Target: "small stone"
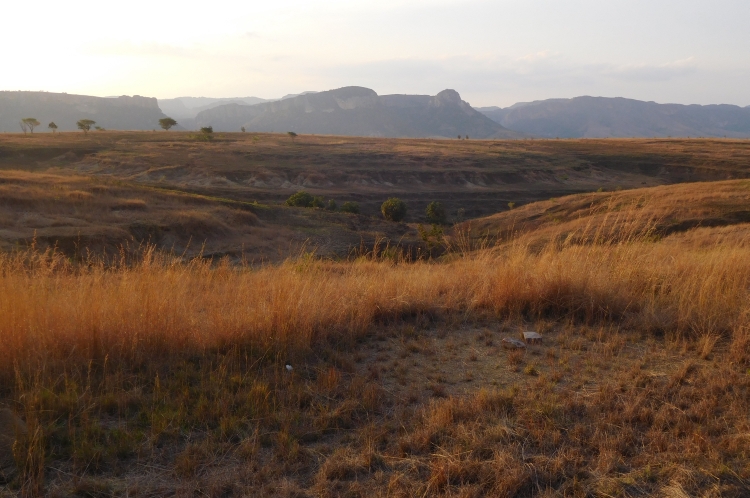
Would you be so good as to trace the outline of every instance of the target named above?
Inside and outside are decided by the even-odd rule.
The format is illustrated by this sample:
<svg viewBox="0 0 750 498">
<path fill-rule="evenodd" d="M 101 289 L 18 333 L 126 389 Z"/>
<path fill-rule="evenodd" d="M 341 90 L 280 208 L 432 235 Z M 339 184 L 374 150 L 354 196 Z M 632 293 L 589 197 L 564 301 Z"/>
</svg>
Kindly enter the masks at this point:
<svg viewBox="0 0 750 498">
<path fill-rule="evenodd" d="M 502 339 L 502 346 L 507 349 L 522 349 L 527 346 L 521 341 L 516 339 L 506 337 Z"/>
<path fill-rule="evenodd" d="M 533 344 L 541 344 L 542 340 L 542 336 L 538 333 L 533 331 L 526 331 L 521 334 L 526 343 Z"/>
</svg>

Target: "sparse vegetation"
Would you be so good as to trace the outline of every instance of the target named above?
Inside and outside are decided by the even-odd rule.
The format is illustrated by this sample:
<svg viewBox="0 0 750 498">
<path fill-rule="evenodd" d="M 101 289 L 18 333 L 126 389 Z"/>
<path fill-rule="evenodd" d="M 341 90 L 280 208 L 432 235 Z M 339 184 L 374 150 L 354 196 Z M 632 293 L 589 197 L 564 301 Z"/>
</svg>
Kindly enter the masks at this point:
<svg viewBox="0 0 750 498">
<path fill-rule="evenodd" d="M 403 201 L 397 198 L 390 198 L 381 205 L 381 212 L 384 218 L 389 221 L 400 222 L 405 218 L 407 211 L 407 206 Z"/>
<path fill-rule="evenodd" d="M 95 125 L 97 123 L 95 121 L 88 119 L 82 119 L 76 122 L 76 124 L 78 128 L 84 132 L 86 135 L 91 128 L 91 127 Z"/>
<path fill-rule="evenodd" d="M 340 209 L 342 212 L 354 214 L 359 214 L 360 212 L 360 208 L 358 203 L 352 201 L 348 201 L 344 203 L 343 203 Z"/>
<path fill-rule="evenodd" d="M 24 132 L 28 129 L 30 133 L 34 134 L 33 133 L 35 128 L 42 124 L 35 118 L 23 118 L 21 121 L 21 126 Z"/>
<path fill-rule="evenodd" d="M 285 203 L 289 206 L 298 207 L 313 207 L 313 203 L 315 202 L 315 197 L 305 191 L 298 191 L 287 199 Z"/>
<path fill-rule="evenodd" d="M 166 131 L 167 131 L 178 124 L 177 121 L 169 117 L 167 117 L 159 119 L 159 123 L 160 127 Z"/>
<path fill-rule="evenodd" d="M 433 224 L 445 224 L 447 221 L 447 217 L 445 209 L 441 203 L 436 201 L 434 201 L 427 205 L 426 212 L 426 216 L 428 221 Z"/>
</svg>

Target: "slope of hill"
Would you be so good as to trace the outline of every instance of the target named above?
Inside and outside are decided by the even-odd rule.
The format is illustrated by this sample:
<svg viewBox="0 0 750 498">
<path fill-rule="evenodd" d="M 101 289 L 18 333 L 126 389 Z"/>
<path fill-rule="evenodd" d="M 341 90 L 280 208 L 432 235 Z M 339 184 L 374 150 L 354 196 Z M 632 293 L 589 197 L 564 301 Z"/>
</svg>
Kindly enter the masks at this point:
<svg viewBox="0 0 750 498">
<path fill-rule="evenodd" d="M 507 130 L 472 108 L 453 90 L 446 90 L 433 97 L 420 95 L 393 95 L 379 96 L 372 90 L 360 87 L 345 87 L 335 90 L 303 95 L 274 102 L 250 106 L 230 104 L 203 111 L 196 116 L 196 126 L 212 126 L 219 131 L 237 131 L 242 127 L 254 132 L 279 132 L 294 131 L 298 133 L 317 134 L 392 137 L 453 137 L 467 135 L 474 138 L 517 138 L 523 135 Z"/>
<path fill-rule="evenodd" d="M 583 96 L 571 99 L 551 99 L 526 103 L 519 103 L 507 108 L 491 107 L 477 108 L 480 112 L 509 129 L 542 137 L 553 138 L 653 137 L 730 137 L 739 138 L 750 137 L 750 107 L 744 108 L 732 105 L 695 105 L 661 104 L 622 98 L 608 98 Z"/>
<path fill-rule="evenodd" d="M 37 131 L 49 131 L 46 124 L 53 122 L 59 127 L 59 131 L 77 130 L 76 124 L 79 119 L 90 119 L 96 121 L 97 125 L 106 129 L 129 130 L 150 130 L 158 127 L 158 119 L 165 117 L 154 98 L 138 96 L 122 96 L 114 98 L 106 98 L 58 93 L 17 91 L 0 91 L 0 132 L 21 132 L 19 124 L 22 118 L 34 117 L 42 123 Z"/>
<path fill-rule="evenodd" d="M 479 217 L 507 209 L 509 201 L 520 204 L 583 192 L 636 188 L 666 184 L 750 177 L 750 143 L 745 141 L 696 139 L 686 140 L 520 140 L 498 141 L 366 138 L 299 135 L 294 141 L 284 134 L 216 133 L 213 140 L 203 141 L 192 132 L 116 132 L 40 134 L 0 134 L 0 168 L 39 171 L 69 170 L 82 174 L 184 190 L 239 200 L 278 204 L 299 189 L 341 202 L 357 201 L 365 215 L 380 215 L 380 204 L 389 197 L 399 197 L 409 204 L 408 221 L 424 222 L 425 207 L 433 200 L 443 203 L 450 221 Z"/>
<path fill-rule="evenodd" d="M 689 232 L 697 228 L 730 227 L 726 230 L 705 232 L 702 242 L 712 245 L 729 236 L 734 245 L 750 246 L 750 180 L 731 180 L 718 182 L 696 182 L 612 192 L 598 192 L 568 196 L 529 204 L 521 207 L 464 223 L 460 229 L 471 234 L 472 238 L 487 238 L 491 241 L 501 241 L 525 236 L 530 244 L 540 247 L 553 240 L 570 242 L 615 241 L 646 238 L 652 241 L 673 234 Z M 701 235 L 700 230 L 693 233 L 693 237 Z"/>
</svg>

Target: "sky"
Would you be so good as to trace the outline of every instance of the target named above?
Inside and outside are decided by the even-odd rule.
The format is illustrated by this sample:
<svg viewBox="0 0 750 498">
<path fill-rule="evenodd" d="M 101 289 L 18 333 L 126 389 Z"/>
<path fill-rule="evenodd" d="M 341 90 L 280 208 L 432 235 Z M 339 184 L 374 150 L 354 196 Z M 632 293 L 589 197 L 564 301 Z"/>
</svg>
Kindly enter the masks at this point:
<svg viewBox="0 0 750 498">
<path fill-rule="evenodd" d="M 365 86 L 379 93 L 434 94 L 448 87 L 457 90 L 472 106 L 507 106 L 517 102 L 585 95 L 632 98 L 665 103 L 750 105 L 750 0 L 369 0 L 177 1 L 143 0 L 88 2 L 62 0 L 3 3 L 0 19 L 0 90 L 39 90 L 105 96 L 136 94 L 166 99 L 183 96 L 279 98 L 285 94 L 325 90 L 352 85 Z"/>
</svg>

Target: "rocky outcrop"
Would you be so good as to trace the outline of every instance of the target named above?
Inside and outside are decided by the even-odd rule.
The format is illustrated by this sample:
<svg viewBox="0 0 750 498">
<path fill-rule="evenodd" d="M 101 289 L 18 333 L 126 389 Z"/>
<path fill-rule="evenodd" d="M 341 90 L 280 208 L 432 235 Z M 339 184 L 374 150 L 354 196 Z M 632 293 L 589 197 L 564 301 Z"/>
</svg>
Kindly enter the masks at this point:
<svg viewBox="0 0 750 498">
<path fill-rule="evenodd" d="M 476 109 L 506 128 L 536 136 L 551 138 L 567 138 L 644 137 L 724 137 L 741 138 L 750 137 L 750 107 L 741 107 L 730 105 L 696 105 L 662 104 L 622 98 L 579 97 L 570 99 L 552 99 L 527 103 L 519 103 L 507 108 L 488 107 Z"/>
<path fill-rule="evenodd" d="M 59 131 L 77 130 L 76 121 L 83 119 L 90 119 L 96 121 L 96 125 L 106 129 L 119 130 L 150 130 L 159 128 L 158 120 L 166 116 L 160 109 L 156 99 L 137 95 L 106 98 L 59 93 L 16 91 L 18 92 L 0 91 L 0 132 L 20 132 L 19 121 L 24 118 L 33 117 L 43 123 L 35 132 L 48 132 L 47 124 L 55 121 Z"/>
<path fill-rule="evenodd" d="M 201 112 L 196 117 L 196 126 L 211 126 L 217 131 L 238 131 L 242 126 L 249 131 L 266 132 L 279 132 L 294 131 L 298 133 L 387 137 L 443 137 L 454 138 L 458 135 L 468 135 L 473 138 L 515 138 L 523 135 L 508 130 L 475 110 L 453 90 L 446 90 L 435 96 L 413 95 L 391 95 L 379 96 L 371 89 L 360 87 L 345 87 L 339 89 L 303 95 L 279 101 L 248 106 L 235 104 L 221 106 Z"/>
</svg>

